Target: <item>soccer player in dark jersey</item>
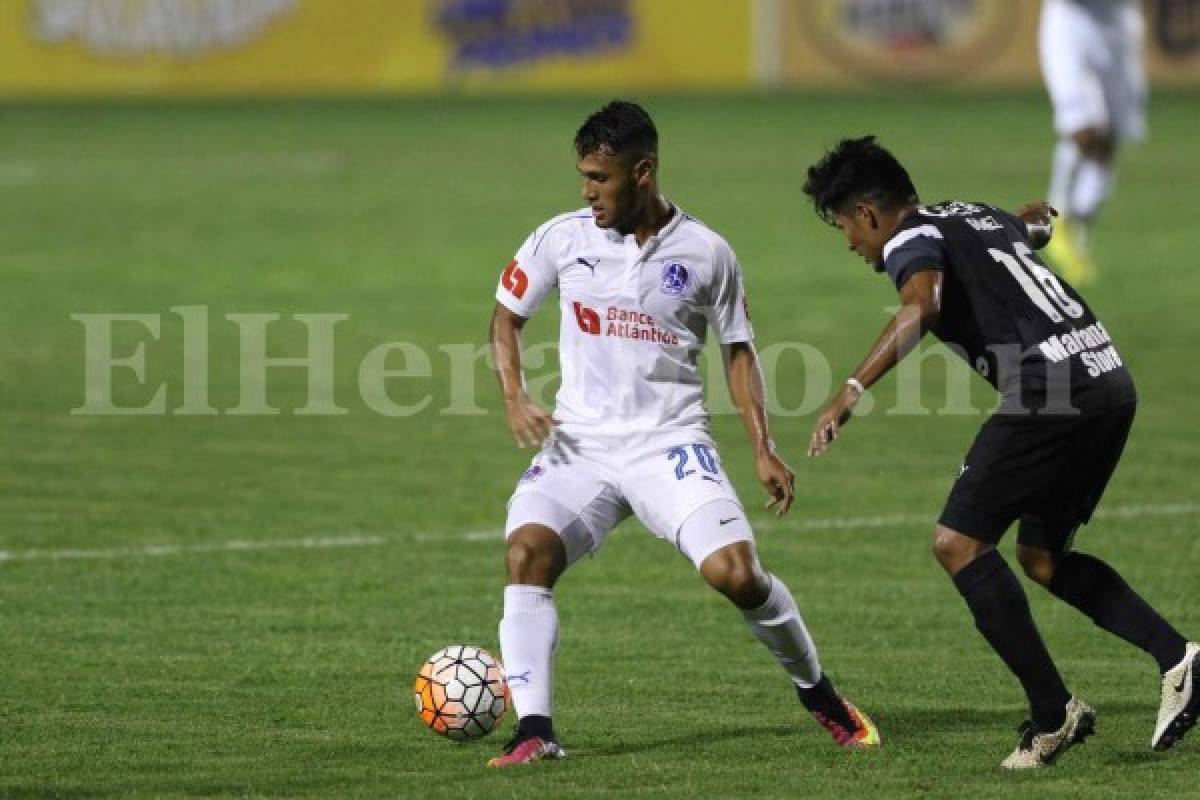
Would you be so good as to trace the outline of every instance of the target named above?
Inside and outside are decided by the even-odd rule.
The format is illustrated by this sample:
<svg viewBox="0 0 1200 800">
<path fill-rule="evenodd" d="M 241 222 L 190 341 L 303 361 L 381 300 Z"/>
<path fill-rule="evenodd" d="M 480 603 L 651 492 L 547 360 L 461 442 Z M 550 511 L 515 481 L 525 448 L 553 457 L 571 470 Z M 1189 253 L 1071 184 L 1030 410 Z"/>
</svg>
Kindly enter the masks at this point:
<svg viewBox="0 0 1200 800">
<path fill-rule="evenodd" d="M 1200 644 L 1189 642 L 1140 597 L 1109 564 L 1073 548 L 1076 529 L 1088 521 L 1121 455 L 1134 415 L 1136 398 L 1132 380 L 1106 329 L 1076 291 L 1045 268 L 1033 251 L 1050 240 L 1053 209 L 1043 203 L 1030 204 L 1013 214 L 982 203 L 952 202 L 923 206 L 905 168 L 871 137 L 844 140 L 809 170 L 804 188 L 822 219 L 841 229 L 852 248 L 878 272 L 886 271 L 900 292 L 902 305 L 861 364 L 819 417 L 810 441 L 810 456 L 823 454 L 849 419 L 858 398 L 931 332 L 965 358 L 1003 396 L 999 407 L 978 432 L 935 528 L 933 552 L 967 603 L 979 631 L 1021 682 L 1032 710 L 1016 749 L 1002 763 L 1010 770 L 1044 766 L 1092 732 L 1096 713 L 1068 691 L 1039 634 L 1020 583 L 995 546 L 1012 523 L 1018 522 L 1017 558 L 1027 575 L 1100 626 L 1154 657 L 1162 674 L 1161 703 L 1150 746 L 1167 750 L 1195 724 L 1200 707 Z"/>
</svg>

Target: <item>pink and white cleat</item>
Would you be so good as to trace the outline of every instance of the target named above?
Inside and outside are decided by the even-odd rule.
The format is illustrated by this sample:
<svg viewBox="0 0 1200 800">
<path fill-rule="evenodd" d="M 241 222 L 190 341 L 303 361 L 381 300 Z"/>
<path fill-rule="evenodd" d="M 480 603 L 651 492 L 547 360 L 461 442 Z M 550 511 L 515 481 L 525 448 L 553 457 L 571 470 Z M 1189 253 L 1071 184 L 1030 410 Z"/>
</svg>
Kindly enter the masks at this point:
<svg viewBox="0 0 1200 800">
<path fill-rule="evenodd" d="M 532 736 L 523 737 L 517 736 L 505 746 L 505 753 L 489 760 L 487 766 L 495 768 L 506 767 L 531 763 L 542 760 L 561 759 L 566 757 L 566 752 L 555 740 Z"/>
</svg>

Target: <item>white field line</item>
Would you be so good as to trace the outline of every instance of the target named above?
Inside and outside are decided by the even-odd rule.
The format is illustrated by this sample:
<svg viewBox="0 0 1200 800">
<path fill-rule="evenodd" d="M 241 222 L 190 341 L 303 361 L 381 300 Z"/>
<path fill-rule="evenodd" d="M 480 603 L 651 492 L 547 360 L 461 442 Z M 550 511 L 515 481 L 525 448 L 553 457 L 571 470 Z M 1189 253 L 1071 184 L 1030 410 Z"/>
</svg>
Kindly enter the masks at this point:
<svg viewBox="0 0 1200 800">
<path fill-rule="evenodd" d="M 794 511 L 787 517 L 756 521 L 752 526 L 756 529 L 825 530 L 877 529 L 919 524 L 935 524 L 936 513 L 917 514 L 911 513 L 902 513 L 868 516 L 824 518 L 797 518 Z M 1200 514 L 1200 504 L 1172 503 L 1168 504 L 1137 504 L 1098 509 L 1094 516 L 1098 519 L 1126 519 L 1155 516 L 1179 516 Z M 473 542 L 498 540 L 503 537 L 499 525 L 496 529 L 466 531 L 449 537 Z M 447 538 L 445 536 L 429 533 L 420 533 L 415 536 L 420 542 Z"/>
<path fill-rule="evenodd" d="M 292 549 L 312 550 L 378 546 L 403 541 L 408 537 L 389 537 L 377 535 L 349 535 L 341 536 L 270 540 L 236 540 L 207 544 L 183 545 L 152 545 L 139 547 L 82 549 L 34 549 L 19 551 L 0 550 L 0 564 L 11 562 L 73 560 L 106 560 L 237 552 L 257 552 Z M 920 524 L 933 524 L 933 514 L 898 513 L 885 515 L 812 519 L 774 519 L 757 522 L 754 527 L 762 529 L 825 530 L 874 529 Z M 1094 517 L 1102 519 L 1130 519 L 1159 516 L 1183 516 L 1200 514 L 1200 504 L 1186 503 L 1136 504 L 1099 509 Z M 502 539 L 502 531 L 497 528 L 451 532 L 419 532 L 413 535 L 417 541 L 447 541 L 492 542 Z"/>
<path fill-rule="evenodd" d="M 11 159 L 0 161 L 0 186 L 16 186 L 34 183 L 38 176 L 38 171 L 33 162 L 26 159 Z"/>
<path fill-rule="evenodd" d="M 381 536 L 357 536 L 350 536 L 251 541 L 237 540 L 207 544 L 185 545 L 153 545 L 137 547 L 102 549 L 35 549 L 20 551 L 0 551 L 0 563 L 18 561 L 124 559 L 144 557 L 170 556 L 227 552 L 248 552 L 293 549 L 325 549 L 384 545 L 390 540 Z"/>
<path fill-rule="evenodd" d="M 331 150 L 313 150 L 282 153 L 264 150 L 220 152 L 209 154 L 160 154 L 139 158 L 117 156 L 74 159 L 58 158 L 20 158 L 0 159 L 0 186 L 26 185 L 51 179 L 81 180 L 91 178 L 89 170 L 133 167 L 164 170 L 176 173 L 189 172 L 240 176 L 322 176 L 343 171 L 349 162 L 347 153 Z"/>
</svg>

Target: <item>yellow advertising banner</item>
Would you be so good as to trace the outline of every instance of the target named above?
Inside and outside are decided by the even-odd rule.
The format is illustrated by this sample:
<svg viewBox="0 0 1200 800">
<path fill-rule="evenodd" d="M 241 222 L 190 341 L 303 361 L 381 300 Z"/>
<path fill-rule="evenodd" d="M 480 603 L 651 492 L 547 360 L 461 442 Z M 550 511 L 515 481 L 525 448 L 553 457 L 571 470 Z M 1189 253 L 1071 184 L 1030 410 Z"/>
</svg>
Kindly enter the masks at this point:
<svg viewBox="0 0 1200 800">
<path fill-rule="evenodd" d="M 763 85 L 814 87 L 916 82 L 1027 86 L 1040 84 L 1036 37 L 1042 0 L 0 0 L 0 96 L 151 94 L 293 94 L 331 92 L 385 92 L 729 89 Z M 1152 84 L 1200 85 L 1200 0 L 1142 0 L 1146 23 L 1146 60 Z"/>
<path fill-rule="evenodd" d="M 687 0 L 686 5 L 666 0 L 71 0 L 0 0 L 0 95 L 159 93 L 198 94 L 306 93 L 328 91 L 385 91 L 729 88 L 751 84 L 751 5 L 739 0 Z"/>
<path fill-rule="evenodd" d="M 779 55 L 776 82 L 789 85 L 818 86 L 888 83 L 938 83 L 1023 86 L 1039 84 L 1038 27 L 1042 3 L 1038 0 L 775 0 L 778 5 Z M 1142 5 L 1146 26 L 1146 65 L 1150 82 L 1156 85 L 1200 85 L 1200 0 L 1146 0 Z M 1094 2 L 1118 2 L 1122 0 L 1090 0 Z"/>
</svg>

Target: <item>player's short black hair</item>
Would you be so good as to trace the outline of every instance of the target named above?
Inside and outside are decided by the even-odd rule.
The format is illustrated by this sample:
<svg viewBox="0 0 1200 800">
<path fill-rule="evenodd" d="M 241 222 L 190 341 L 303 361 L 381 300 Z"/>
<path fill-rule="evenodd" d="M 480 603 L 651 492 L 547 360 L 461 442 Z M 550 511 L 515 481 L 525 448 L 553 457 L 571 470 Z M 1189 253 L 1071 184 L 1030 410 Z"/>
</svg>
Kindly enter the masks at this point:
<svg viewBox="0 0 1200 800">
<path fill-rule="evenodd" d="M 577 131 L 574 142 L 579 158 L 600 152 L 609 151 L 618 156 L 652 157 L 657 155 L 658 133 L 650 116 L 642 107 L 633 102 L 614 100 L 589 116 Z"/>
<path fill-rule="evenodd" d="M 906 203 L 917 201 L 918 195 L 907 171 L 888 150 L 876 143 L 873 134 L 856 139 L 843 139 L 817 163 L 809 168 L 803 190 L 812 200 L 817 214 L 829 224 L 833 224 L 834 213 L 845 208 L 846 204 L 861 199 L 871 200 L 890 210 Z"/>
</svg>

